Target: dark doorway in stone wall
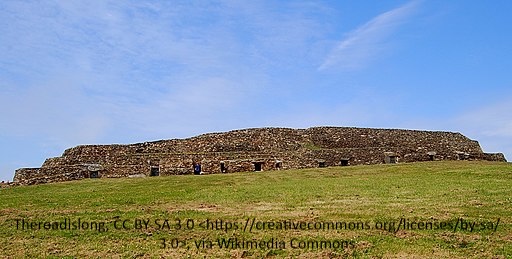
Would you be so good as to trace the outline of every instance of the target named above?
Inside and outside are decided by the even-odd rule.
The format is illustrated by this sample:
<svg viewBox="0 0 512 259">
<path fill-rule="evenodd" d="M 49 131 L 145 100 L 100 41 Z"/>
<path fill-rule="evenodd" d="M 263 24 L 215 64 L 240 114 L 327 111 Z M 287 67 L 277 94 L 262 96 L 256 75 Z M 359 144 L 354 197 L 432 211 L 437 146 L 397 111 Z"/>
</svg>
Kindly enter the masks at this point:
<svg viewBox="0 0 512 259">
<path fill-rule="evenodd" d="M 227 171 L 227 169 L 224 161 L 221 161 L 220 164 L 220 169 L 221 173 L 226 173 Z"/>
<path fill-rule="evenodd" d="M 434 161 L 435 159 L 436 152 L 432 152 L 434 151 L 430 152 L 427 152 L 427 154 L 429 157 L 429 161 Z"/>
<path fill-rule="evenodd" d="M 324 160 L 317 160 L 318 164 L 318 167 L 322 168 L 326 167 L 326 161 Z"/>
<path fill-rule="evenodd" d="M 264 163 L 260 162 L 254 162 L 254 171 L 262 171 L 262 164 Z"/>
<path fill-rule="evenodd" d="M 150 176 L 159 176 L 160 174 L 159 167 L 151 167 Z"/>
<path fill-rule="evenodd" d="M 282 167 L 282 161 L 277 160 L 275 164 L 275 168 L 278 170 L 280 170 Z"/>
<path fill-rule="evenodd" d="M 468 153 L 461 152 L 457 153 L 457 156 L 458 160 L 468 160 L 470 158 L 470 154 Z"/>
<path fill-rule="evenodd" d="M 89 177 L 92 178 L 100 178 L 99 171 L 91 171 Z"/>
<path fill-rule="evenodd" d="M 384 153 L 385 157 L 384 160 L 385 164 L 396 164 L 398 161 L 398 156 L 393 152 L 386 152 Z"/>
<path fill-rule="evenodd" d="M 340 160 L 340 165 L 343 166 L 349 166 L 349 160 L 348 158 L 344 158 Z"/>
<path fill-rule="evenodd" d="M 89 164 L 87 167 L 87 169 L 89 173 L 89 178 L 99 178 L 101 177 L 100 172 L 103 168 L 100 164 Z"/>
<path fill-rule="evenodd" d="M 395 156 L 389 156 L 388 159 L 388 163 L 391 164 L 396 164 L 397 162 L 397 157 Z"/>
</svg>

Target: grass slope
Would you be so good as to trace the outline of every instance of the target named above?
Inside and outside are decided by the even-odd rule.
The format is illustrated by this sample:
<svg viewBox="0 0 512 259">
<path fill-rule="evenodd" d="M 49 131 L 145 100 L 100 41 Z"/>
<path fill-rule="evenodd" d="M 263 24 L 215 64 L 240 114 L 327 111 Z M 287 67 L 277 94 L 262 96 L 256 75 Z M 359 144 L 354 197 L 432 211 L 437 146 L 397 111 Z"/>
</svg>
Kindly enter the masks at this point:
<svg viewBox="0 0 512 259">
<path fill-rule="evenodd" d="M 364 258 L 399 257 L 504 258 L 512 256 L 512 165 L 508 163 L 453 161 L 384 165 L 320 168 L 314 169 L 192 176 L 180 176 L 127 179 L 89 179 L 80 181 L 0 189 L 0 227 L 1 257 L 180 257 L 184 258 L 253 257 L 288 257 L 307 258 L 360 257 Z M 93 229 L 54 229 L 65 220 L 81 224 L 94 222 Z M 217 242 L 219 238 L 235 238 L 239 241 L 250 241 L 245 246 L 235 243 L 221 248 Z M 297 229 L 283 229 L 287 223 Z M 146 219 L 149 225 L 138 224 Z M 23 220 L 36 225 L 23 224 Z"/>
</svg>

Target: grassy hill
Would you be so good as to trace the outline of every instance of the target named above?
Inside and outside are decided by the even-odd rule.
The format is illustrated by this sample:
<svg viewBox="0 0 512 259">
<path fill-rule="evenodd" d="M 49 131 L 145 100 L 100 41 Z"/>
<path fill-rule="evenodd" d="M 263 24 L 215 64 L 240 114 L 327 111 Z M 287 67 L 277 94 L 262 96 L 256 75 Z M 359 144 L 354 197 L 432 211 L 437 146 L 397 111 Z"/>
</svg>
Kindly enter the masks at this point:
<svg viewBox="0 0 512 259">
<path fill-rule="evenodd" d="M 191 176 L 112 179 L 89 179 L 80 181 L 0 189 L 0 224 L 1 256 L 27 257 L 186 257 L 194 258 L 243 257 L 266 257 L 331 258 L 352 256 L 365 258 L 396 257 L 506 258 L 512 256 L 512 163 L 453 161 L 386 165 L 319 168 L 315 169 Z"/>
</svg>

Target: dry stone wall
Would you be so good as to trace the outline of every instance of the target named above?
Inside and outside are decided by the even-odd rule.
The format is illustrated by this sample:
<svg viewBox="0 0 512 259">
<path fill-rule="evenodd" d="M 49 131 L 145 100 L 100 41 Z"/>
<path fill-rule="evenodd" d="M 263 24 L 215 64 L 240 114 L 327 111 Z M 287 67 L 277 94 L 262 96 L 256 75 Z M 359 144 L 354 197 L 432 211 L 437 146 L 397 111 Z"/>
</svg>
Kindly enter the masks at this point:
<svg viewBox="0 0 512 259">
<path fill-rule="evenodd" d="M 124 145 L 82 145 L 65 150 L 61 157 L 47 159 L 40 168 L 22 168 L 15 172 L 14 182 L 18 184 L 32 184 L 100 177 L 117 177 L 192 174 L 194 163 L 200 163 L 204 173 L 227 173 L 247 171 L 276 170 L 332 166 L 441 160 L 450 160 L 471 159 L 497 161 L 506 161 L 503 154 L 488 154 L 483 152 L 478 142 L 471 140 L 459 133 L 432 131 L 335 127 L 315 127 L 306 129 L 270 128 L 244 129 L 221 133 L 210 133 L 187 139 L 164 140 Z"/>
</svg>

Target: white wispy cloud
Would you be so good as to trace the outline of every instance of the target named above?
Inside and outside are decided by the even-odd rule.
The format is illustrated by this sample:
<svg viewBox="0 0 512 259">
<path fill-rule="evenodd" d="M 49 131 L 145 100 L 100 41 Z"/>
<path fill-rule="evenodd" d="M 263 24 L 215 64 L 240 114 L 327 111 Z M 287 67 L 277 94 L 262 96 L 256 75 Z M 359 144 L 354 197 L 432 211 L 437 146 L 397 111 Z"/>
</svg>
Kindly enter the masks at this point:
<svg viewBox="0 0 512 259">
<path fill-rule="evenodd" d="M 318 67 L 318 70 L 325 70 L 333 67 L 345 70 L 357 69 L 366 65 L 371 61 L 376 58 L 388 47 L 387 44 L 393 34 L 407 19 L 416 10 L 419 3 L 418 1 L 412 1 L 404 5 L 379 15 L 350 33 L 340 42 L 337 45 L 324 60 L 322 64 Z"/>
<path fill-rule="evenodd" d="M 270 2 L 243 2 L 226 0 L 193 2 L 187 1 L 91 1 L 48 1 L 42 2 L 0 1 L 0 110 L 4 111 L 0 117 L 0 140 L 16 142 L 15 139 L 36 139 L 37 143 L 23 142 L 24 150 L 35 150 L 42 146 L 50 146 L 51 152 L 41 151 L 36 158 L 19 157 L 19 162 L 25 159 L 32 161 L 58 155 L 66 148 L 79 144 L 146 141 L 161 138 L 184 137 L 208 131 L 227 130 L 251 125 L 257 126 L 272 108 L 266 101 L 276 99 L 267 93 L 278 89 L 269 80 L 268 72 L 305 61 L 297 60 L 297 56 L 306 57 L 310 41 L 321 36 L 322 22 L 313 17 L 323 17 L 321 6 L 317 4 L 304 5 Z M 0 164 L 6 164 L 8 150 L 0 149 Z M 0 178 L 6 179 L 15 171 L 13 165 L 8 172 L 0 171 Z"/>
</svg>

